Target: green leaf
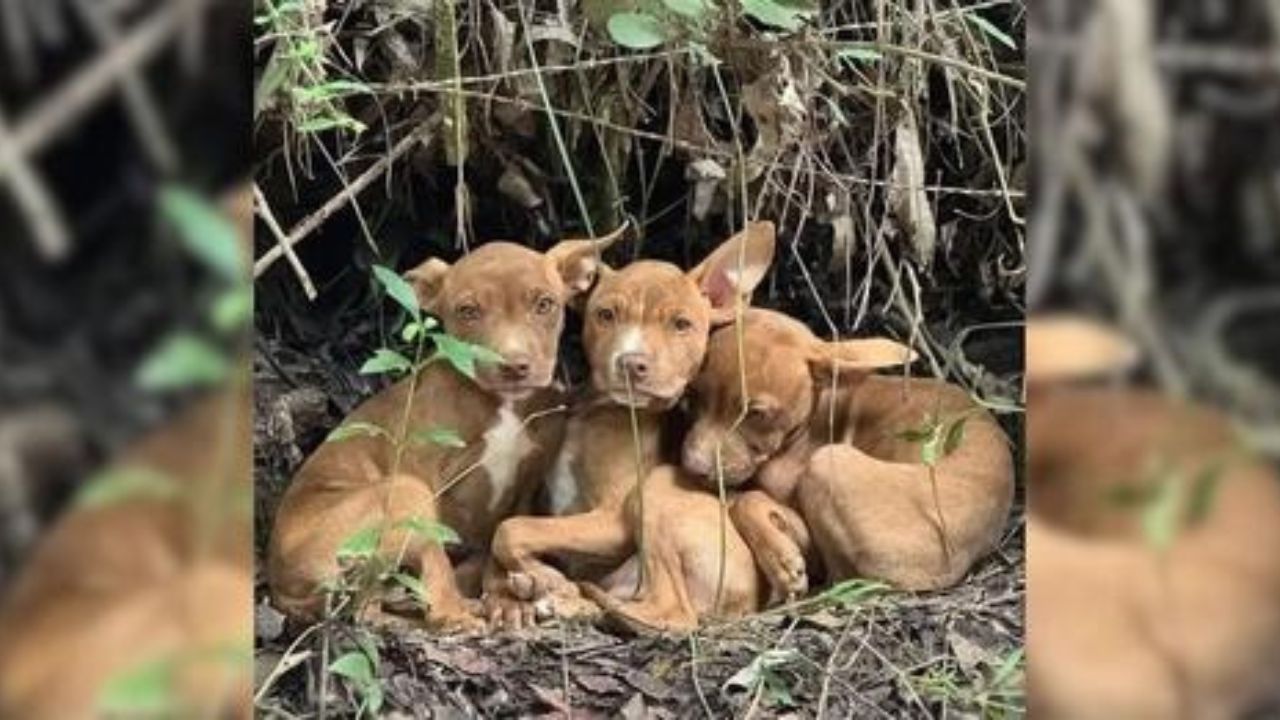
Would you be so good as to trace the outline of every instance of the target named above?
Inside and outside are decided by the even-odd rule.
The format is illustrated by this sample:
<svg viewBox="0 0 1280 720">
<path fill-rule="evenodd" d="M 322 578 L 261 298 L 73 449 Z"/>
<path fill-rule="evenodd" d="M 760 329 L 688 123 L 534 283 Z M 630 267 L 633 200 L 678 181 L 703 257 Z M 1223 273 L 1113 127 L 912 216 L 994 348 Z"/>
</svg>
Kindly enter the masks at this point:
<svg viewBox="0 0 1280 720">
<path fill-rule="evenodd" d="M 822 601 L 835 603 L 847 609 L 868 599 L 891 589 L 887 584 L 877 581 L 870 581 L 858 578 L 853 578 L 838 583 L 822 593 L 820 597 Z"/>
<path fill-rule="evenodd" d="M 339 547 L 336 554 L 338 558 L 367 558 L 373 556 L 377 551 L 381 541 L 381 528 L 374 526 L 359 530 L 348 537 Z"/>
<path fill-rule="evenodd" d="M 136 466 L 125 466 L 107 470 L 92 477 L 81 486 L 76 496 L 76 503 L 83 507 L 98 507 L 130 499 L 139 498 L 166 499 L 177 495 L 177 485 L 172 478 L 149 468 Z"/>
<path fill-rule="evenodd" d="M 623 12 L 612 15 L 609 19 L 607 25 L 609 33 L 614 42 L 624 47 L 637 50 L 651 49 L 660 45 L 667 40 L 666 30 L 656 18 L 647 14 L 634 12 Z"/>
<path fill-rule="evenodd" d="M 408 590 L 417 601 L 421 602 L 425 602 L 426 594 L 426 589 L 421 579 L 406 573 L 396 573 L 391 577 L 399 584 Z"/>
<path fill-rule="evenodd" d="M 360 374 L 380 374 L 394 372 L 406 372 L 412 369 L 412 363 L 404 356 L 398 352 L 387 348 L 378 348 L 372 357 L 363 364 L 359 370 Z"/>
<path fill-rule="evenodd" d="M 1225 468 L 1223 462 L 1215 462 L 1206 467 L 1197 475 L 1193 481 L 1184 519 L 1188 527 L 1198 526 L 1208 518 L 1216 501 L 1218 491 Z"/>
<path fill-rule="evenodd" d="M 342 441 L 356 437 L 373 437 L 378 436 L 391 438 L 390 432 L 380 426 L 373 423 L 362 421 L 352 421 L 344 423 L 333 430 L 326 438 L 326 442 Z"/>
<path fill-rule="evenodd" d="M 338 658 L 330 665 L 329 672 L 350 679 L 360 688 L 365 688 L 375 684 L 375 678 L 373 665 L 364 653 L 352 651 Z"/>
<path fill-rule="evenodd" d="M 180 388 L 215 384 L 225 379 L 229 372 L 229 363 L 218 349 L 197 335 L 179 333 L 169 337 L 145 359 L 135 374 L 135 381 L 145 389 L 160 391 Z"/>
<path fill-rule="evenodd" d="M 992 679 L 991 686 L 995 688 L 1000 688 L 1011 681 L 1015 679 L 1015 675 L 1022 666 L 1024 654 L 1024 649 L 1020 648 L 1009 654 L 995 671 Z"/>
<path fill-rule="evenodd" d="M 423 331 L 423 327 L 421 323 L 416 321 L 412 321 L 405 324 L 401 331 L 401 336 L 404 341 L 410 343 L 415 341 Z"/>
<path fill-rule="evenodd" d="M 1167 475 L 1158 482 L 1155 491 L 1155 495 L 1142 511 L 1141 520 L 1144 537 L 1151 547 L 1161 552 L 1166 551 L 1171 546 L 1180 530 L 1179 521 L 1180 495 L 1181 483 L 1179 477 L 1172 475 Z"/>
<path fill-rule="evenodd" d="M 452 528 L 442 523 L 428 520 L 420 516 L 414 516 L 400 521 L 394 525 L 395 529 L 407 530 L 427 540 L 440 545 L 455 544 L 461 544 L 461 538 Z"/>
<path fill-rule="evenodd" d="M 1109 504 L 1117 507 L 1131 509 L 1145 506 L 1155 498 L 1155 489 L 1151 486 L 1135 483 L 1119 483 L 1109 487 L 1105 492 L 1105 500 Z"/>
<path fill-rule="evenodd" d="M 896 437 L 910 443 L 921 443 L 927 440 L 935 434 L 935 430 L 931 425 L 919 428 L 910 428 L 896 434 Z"/>
<path fill-rule="evenodd" d="M 785 4 L 772 0 L 742 0 L 743 11 L 749 16 L 764 24 L 793 32 L 800 30 L 804 26 L 805 21 L 814 16 L 814 10 Z"/>
<path fill-rule="evenodd" d="M 941 425 L 935 425 L 930 436 L 921 444 L 921 460 L 924 465 L 931 467 L 935 467 L 939 461 L 944 457 L 944 447 L 946 436 L 942 431 L 943 429 Z"/>
<path fill-rule="evenodd" d="M 367 710 L 369 716 L 376 717 L 382 706 L 384 701 L 384 692 L 380 684 L 374 683 L 365 687 L 364 692 L 364 706 Z"/>
<path fill-rule="evenodd" d="M 1011 49 L 1016 51 L 1018 48 L 1017 44 L 1013 38 L 985 18 L 973 12 L 963 14 L 965 18 L 993 39 Z"/>
<path fill-rule="evenodd" d="M 315 117 L 300 123 L 297 127 L 297 131 L 301 133 L 317 133 L 334 129 L 346 129 L 351 130 L 358 134 L 362 133 L 367 129 L 366 125 L 345 114 Z"/>
<path fill-rule="evenodd" d="M 665 6 L 673 12 L 688 18 L 696 19 L 700 19 L 706 14 L 707 6 L 705 0 L 663 0 Z"/>
<path fill-rule="evenodd" d="M 399 275 L 386 267 L 374 265 L 372 269 L 375 276 L 388 295 L 404 308 L 416 319 L 420 317 L 420 308 L 416 292 L 412 286 Z"/>
<path fill-rule="evenodd" d="M 446 428 L 431 428 L 414 431 L 410 436 L 410 441 L 417 445 L 431 444 L 455 448 L 463 448 L 467 446 L 466 441 L 453 430 Z"/>
<path fill-rule="evenodd" d="M 223 293 L 217 297 L 210 312 L 210 319 L 213 325 L 219 332 L 228 333 L 241 329 L 252 315 L 253 295 L 251 287 L 237 287 Z"/>
<path fill-rule="evenodd" d="M 290 65 L 286 61 L 283 46 L 277 45 L 263 71 L 254 95 L 254 119 L 256 120 L 263 111 L 273 106 L 275 94 L 280 90 L 289 75 Z"/>
<path fill-rule="evenodd" d="M 99 707 L 106 716 L 149 717 L 169 717 L 174 709 L 174 663 L 172 659 L 165 658 L 144 663 L 113 678 L 104 686 L 99 699 Z"/>
<path fill-rule="evenodd" d="M 490 364 L 501 362 L 502 358 L 499 354 L 481 346 L 465 342 L 446 334 L 435 333 L 430 335 L 437 348 L 438 354 L 446 359 L 456 370 L 470 378 L 475 378 L 476 362 Z"/>
<path fill-rule="evenodd" d="M 942 450 L 944 458 L 949 456 L 957 450 L 963 441 L 965 431 L 965 427 L 970 416 L 966 414 L 959 417 L 952 421 L 947 430 L 945 439 Z"/>
<path fill-rule="evenodd" d="M 243 284 L 248 283 L 248 270 L 242 251 L 239 234 L 233 224 L 214 205 L 195 193 L 180 187 L 170 186 L 160 191 L 159 206 L 162 217 L 176 229 L 180 239 L 189 252 L 228 282 Z"/>
</svg>

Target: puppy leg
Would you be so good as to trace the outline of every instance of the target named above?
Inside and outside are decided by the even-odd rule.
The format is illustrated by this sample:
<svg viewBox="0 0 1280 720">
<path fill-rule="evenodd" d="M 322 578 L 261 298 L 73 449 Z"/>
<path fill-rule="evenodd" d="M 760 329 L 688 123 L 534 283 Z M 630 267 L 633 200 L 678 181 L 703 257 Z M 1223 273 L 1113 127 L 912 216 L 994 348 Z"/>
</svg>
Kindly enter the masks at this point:
<svg viewBox="0 0 1280 720">
<path fill-rule="evenodd" d="M 572 591 L 575 586 L 560 572 L 541 559 L 550 556 L 573 557 L 606 563 L 625 559 L 631 551 L 632 545 L 621 508 L 605 508 L 582 514 L 560 517 L 539 517 L 525 516 L 510 518 L 499 525 L 492 543 L 492 555 L 499 565 L 509 572 L 510 589 L 515 596 L 525 600 L 533 600 L 559 592 Z"/>
<path fill-rule="evenodd" d="M 629 597 L 618 597 L 624 589 L 618 588 L 611 593 L 592 583 L 580 583 L 584 593 L 604 610 L 610 620 L 632 632 L 644 634 L 665 631 L 682 631 L 697 628 L 698 615 L 689 597 L 682 568 L 678 558 L 672 553 L 663 552 L 663 548 L 651 548 L 642 559 L 643 573 L 639 589 L 633 587 Z"/>
<path fill-rule="evenodd" d="M 954 540 L 962 519 L 954 513 L 958 504 L 946 502 L 955 498 L 957 480 L 937 477 L 942 507 L 933 503 L 927 468 L 917 464 L 882 462 L 851 446 L 827 445 L 815 452 L 796 492 L 797 504 L 812 534 L 831 581 L 862 576 L 883 580 L 904 590 L 934 589 L 952 584 L 967 569 L 968 560 L 957 556 L 956 549 L 965 547 Z M 945 545 L 943 526 L 947 528 Z"/>
<path fill-rule="evenodd" d="M 407 476 L 389 479 L 387 502 L 389 531 L 383 534 L 380 551 L 391 557 L 404 557 L 404 564 L 412 566 L 419 572 L 424 590 L 424 620 L 429 628 L 442 631 L 478 630 L 484 627 L 473 603 L 468 602 L 459 588 L 453 567 L 444 549 L 439 543 L 422 537 L 403 525 L 406 520 L 436 522 L 438 517 L 434 495 L 430 487 L 418 479 Z"/>
<path fill-rule="evenodd" d="M 789 601 L 807 594 L 809 584 L 806 557 L 810 549 L 809 531 L 796 511 L 781 504 L 762 491 L 754 490 L 743 493 L 734 500 L 729 511 L 735 527 L 749 546 L 756 561 L 770 586 L 769 605 Z"/>
</svg>

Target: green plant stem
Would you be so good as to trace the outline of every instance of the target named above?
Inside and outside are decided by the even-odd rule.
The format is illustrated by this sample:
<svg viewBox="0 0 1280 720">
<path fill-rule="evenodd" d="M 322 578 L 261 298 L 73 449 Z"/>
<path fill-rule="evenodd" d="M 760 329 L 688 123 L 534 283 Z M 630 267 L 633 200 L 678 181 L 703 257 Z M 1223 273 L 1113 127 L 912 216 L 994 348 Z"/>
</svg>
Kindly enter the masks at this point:
<svg viewBox="0 0 1280 720">
<path fill-rule="evenodd" d="M 634 462 L 636 471 L 636 479 L 637 507 L 640 521 L 637 525 L 637 548 L 639 560 L 635 593 L 638 594 L 645 585 L 647 579 L 646 560 L 647 559 L 645 482 L 646 470 L 644 466 L 640 431 L 630 375 L 625 371 L 623 375 L 628 397 L 628 412 L 633 443 Z"/>
</svg>

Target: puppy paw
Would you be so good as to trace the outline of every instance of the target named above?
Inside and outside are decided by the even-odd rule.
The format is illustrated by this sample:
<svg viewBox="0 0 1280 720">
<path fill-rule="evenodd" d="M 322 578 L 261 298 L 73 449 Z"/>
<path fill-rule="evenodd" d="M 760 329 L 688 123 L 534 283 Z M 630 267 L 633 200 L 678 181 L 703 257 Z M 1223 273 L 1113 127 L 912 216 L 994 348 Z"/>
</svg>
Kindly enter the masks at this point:
<svg viewBox="0 0 1280 720">
<path fill-rule="evenodd" d="M 501 592 L 488 592 L 483 598 L 485 618 L 490 630 L 519 630 L 537 625 L 538 617 L 536 603 L 519 599 L 513 595 Z"/>
<path fill-rule="evenodd" d="M 757 560 L 771 588 L 771 599 L 785 602 L 797 599 L 807 594 L 809 587 L 806 564 L 802 555 L 795 548 L 770 548 L 757 554 Z"/>
<path fill-rule="evenodd" d="M 541 617 L 553 617 L 561 619 L 588 620 L 593 620 L 602 615 L 603 611 L 598 604 L 583 596 L 576 584 L 570 584 L 554 592 L 538 603 L 538 610 Z"/>
<path fill-rule="evenodd" d="M 430 630 L 441 633 L 468 633 L 486 630 L 486 623 L 479 613 L 479 609 L 472 601 L 465 601 L 454 605 L 448 605 L 428 610 L 425 617 L 426 625 Z"/>
<path fill-rule="evenodd" d="M 507 579 L 507 588 L 514 597 L 527 602 L 533 602 L 552 595 L 563 594 L 570 591 L 576 592 L 575 585 L 559 572 L 551 568 L 540 568 L 535 570 L 509 573 Z"/>
</svg>

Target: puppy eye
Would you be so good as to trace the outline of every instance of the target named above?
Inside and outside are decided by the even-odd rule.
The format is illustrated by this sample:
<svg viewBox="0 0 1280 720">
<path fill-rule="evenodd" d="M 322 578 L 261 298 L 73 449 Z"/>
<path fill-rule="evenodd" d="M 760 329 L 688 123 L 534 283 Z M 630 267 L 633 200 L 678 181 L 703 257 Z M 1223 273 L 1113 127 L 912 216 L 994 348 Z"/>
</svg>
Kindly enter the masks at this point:
<svg viewBox="0 0 1280 720">
<path fill-rule="evenodd" d="M 747 418 L 750 420 L 765 420 L 769 418 L 773 415 L 773 408 L 762 403 L 753 402 L 748 405 Z"/>
<path fill-rule="evenodd" d="M 541 315 L 548 315 L 556 309 L 556 303 L 554 299 L 545 295 L 538 298 L 534 306 L 535 313 Z"/>
<path fill-rule="evenodd" d="M 680 333 L 686 333 L 692 330 L 694 325 L 692 321 L 686 317 L 678 316 L 673 320 L 672 325 L 675 330 Z"/>
<path fill-rule="evenodd" d="M 458 318 L 465 322 L 472 322 L 479 319 L 481 312 L 481 308 L 476 303 L 466 303 L 460 305 L 455 308 L 455 313 Z"/>
<path fill-rule="evenodd" d="M 616 312 L 611 308 L 601 308 L 596 311 L 596 317 L 598 321 L 604 324 L 610 324 L 614 322 L 616 318 Z"/>
</svg>

